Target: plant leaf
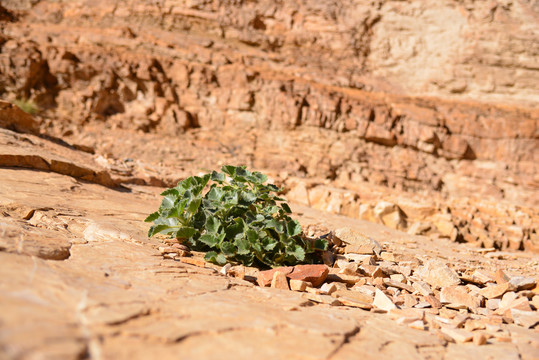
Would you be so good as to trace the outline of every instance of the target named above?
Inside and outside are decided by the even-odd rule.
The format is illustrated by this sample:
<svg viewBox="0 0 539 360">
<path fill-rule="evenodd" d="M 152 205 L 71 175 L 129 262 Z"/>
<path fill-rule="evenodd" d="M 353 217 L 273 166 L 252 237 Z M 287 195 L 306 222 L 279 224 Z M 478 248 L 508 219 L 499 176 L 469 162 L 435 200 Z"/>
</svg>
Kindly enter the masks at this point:
<svg viewBox="0 0 539 360">
<path fill-rule="evenodd" d="M 148 234 L 148 237 L 151 237 L 155 235 L 160 233 L 164 234 L 168 234 L 172 232 L 176 229 L 175 227 L 164 224 L 157 224 L 159 225 L 154 225 L 150 227 Z"/>
<path fill-rule="evenodd" d="M 223 172 L 231 177 L 233 177 L 235 176 L 236 166 L 226 165 L 221 168 L 221 169 Z"/>
<path fill-rule="evenodd" d="M 242 255 L 246 255 L 250 253 L 250 245 L 249 241 L 242 237 L 235 240 L 235 244 L 237 248 L 237 254 Z"/>
<path fill-rule="evenodd" d="M 207 245 L 211 248 L 214 248 L 219 242 L 219 240 L 215 235 L 211 234 L 205 234 L 201 236 L 200 235 L 199 241 Z"/>
<path fill-rule="evenodd" d="M 160 210 L 169 209 L 170 209 L 174 206 L 175 200 L 176 202 L 177 197 L 173 195 L 168 195 L 163 198 L 160 208 Z"/>
<path fill-rule="evenodd" d="M 152 222 L 159 218 L 160 215 L 158 211 L 156 212 L 155 212 L 149 215 L 144 221 L 147 222 Z"/>
<path fill-rule="evenodd" d="M 327 250 L 328 245 L 328 241 L 324 239 L 317 239 L 314 243 L 314 248 L 318 250 Z"/>
<path fill-rule="evenodd" d="M 259 172 L 253 172 L 252 175 L 252 177 L 256 180 L 252 181 L 258 184 L 261 184 L 267 181 L 267 176 Z"/>
<path fill-rule="evenodd" d="M 225 256 L 221 253 L 217 255 L 216 260 L 217 264 L 221 265 L 225 265 L 227 262 L 227 260 Z"/>
<path fill-rule="evenodd" d="M 268 228 L 276 229 L 274 230 L 276 231 L 280 234 L 284 232 L 284 225 L 279 221 L 275 219 L 272 219 L 265 223 Z"/>
<path fill-rule="evenodd" d="M 227 239 L 233 239 L 238 234 L 243 233 L 243 223 L 241 219 L 238 219 L 238 221 L 235 221 L 231 224 L 227 226 L 225 230 L 226 234 Z"/>
<path fill-rule="evenodd" d="M 251 229 L 247 229 L 245 233 L 246 235 L 247 240 L 251 243 L 253 243 L 257 242 L 259 238 L 258 234 L 255 230 Z"/>
<path fill-rule="evenodd" d="M 177 230 L 176 235 L 177 238 L 182 238 L 187 239 L 192 237 L 198 231 L 194 228 L 190 227 L 181 227 L 181 228 Z"/>
<path fill-rule="evenodd" d="M 294 220 L 287 222 L 287 232 L 290 237 L 293 237 L 300 234 L 302 230 L 301 231 L 301 227 L 298 221 Z"/>
<path fill-rule="evenodd" d="M 284 211 L 289 214 L 293 213 L 292 212 L 292 211 L 287 203 L 281 203 L 281 206 Z"/>
<path fill-rule="evenodd" d="M 179 191 L 175 188 L 170 188 L 164 191 L 160 194 L 161 196 L 172 195 L 179 196 Z"/>
<path fill-rule="evenodd" d="M 206 231 L 210 233 L 217 233 L 221 224 L 217 217 L 213 216 L 209 215 L 211 216 L 207 216 L 205 226 Z"/>
<path fill-rule="evenodd" d="M 221 183 L 225 181 L 225 174 L 216 172 L 217 171 L 213 171 L 211 174 L 211 180 L 216 182 Z"/>
<path fill-rule="evenodd" d="M 210 251 L 205 254 L 204 259 L 209 262 L 216 263 L 217 252 L 213 251 Z"/>
<path fill-rule="evenodd" d="M 293 245 L 286 251 L 287 255 L 289 255 L 293 256 L 299 261 L 303 261 L 305 258 L 305 251 L 301 246 L 297 245 Z"/>
<path fill-rule="evenodd" d="M 242 255 L 238 254 L 236 257 L 238 260 L 240 262 L 246 266 L 252 266 L 254 262 L 255 258 L 255 255 L 252 253 L 247 253 L 249 254 Z"/>
<path fill-rule="evenodd" d="M 249 191 L 244 191 L 240 193 L 240 203 L 249 205 L 256 201 L 257 197 L 255 194 Z"/>
<path fill-rule="evenodd" d="M 211 251 L 207 252 L 204 258 L 206 261 L 217 264 L 222 265 L 226 264 L 227 261 L 225 256 L 221 253 L 218 253 L 214 251 Z"/>
<path fill-rule="evenodd" d="M 277 243 L 278 242 L 274 239 L 270 237 L 267 237 L 262 240 L 263 249 L 267 251 L 271 251 L 276 247 Z"/>
<path fill-rule="evenodd" d="M 234 244 L 227 242 L 223 242 L 220 246 L 222 253 L 227 256 L 232 256 L 236 254 L 237 250 L 236 246 Z"/>
<path fill-rule="evenodd" d="M 224 193 L 221 188 L 213 187 L 206 195 L 206 197 L 207 199 L 215 202 L 220 201 L 221 201 L 222 198 Z"/>
<path fill-rule="evenodd" d="M 236 176 L 247 177 L 251 175 L 250 171 L 246 170 L 245 166 L 238 166 L 240 167 L 236 167 Z"/>
<path fill-rule="evenodd" d="M 189 204 L 187 210 L 190 214 L 194 214 L 197 212 L 202 200 L 201 198 L 194 198 Z"/>
</svg>

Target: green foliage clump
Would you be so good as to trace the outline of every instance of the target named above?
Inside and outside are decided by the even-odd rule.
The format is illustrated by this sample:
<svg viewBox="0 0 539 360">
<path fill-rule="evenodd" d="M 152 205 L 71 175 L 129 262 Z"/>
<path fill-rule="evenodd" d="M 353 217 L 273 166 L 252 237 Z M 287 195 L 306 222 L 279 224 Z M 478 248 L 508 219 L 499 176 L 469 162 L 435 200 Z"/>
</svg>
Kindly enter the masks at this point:
<svg viewBox="0 0 539 360">
<path fill-rule="evenodd" d="M 148 235 L 164 234 L 187 243 L 193 250 L 206 251 L 205 260 L 222 265 L 229 261 L 236 262 L 249 266 L 255 265 L 272 267 L 319 262 L 321 251 L 327 249 L 327 241 L 320 239 L 313 242 L 303 238 L 300 224 L 289 217 L 291 210 L 287 203 L 276 195 L 279 190 L 274 184 L 264 184 L 267 180 L 267 176 L 259 172 L 250 172 L 243 166 L 222 166 L 222 173 L 214 172 L 201 176 L 192 176 L 180 182 L 176 187 L 166 190 L 161 194 L 164 198 L 158 211 L 149 215 L 145 221 L 155 223 L 150 228 Z M 212 183 L 208 190 L 204 192 L 211 179 Z"/>
<path fill-rule="evenodd" d="M 14 101 L 14 104 L 20 108 L 22 110 L 27 113 L 32 115 L 37 114 L 40 110 L 37 104 L 34 102 L 30 100 L 24 99 L 19 99 Z"/>
</svg>

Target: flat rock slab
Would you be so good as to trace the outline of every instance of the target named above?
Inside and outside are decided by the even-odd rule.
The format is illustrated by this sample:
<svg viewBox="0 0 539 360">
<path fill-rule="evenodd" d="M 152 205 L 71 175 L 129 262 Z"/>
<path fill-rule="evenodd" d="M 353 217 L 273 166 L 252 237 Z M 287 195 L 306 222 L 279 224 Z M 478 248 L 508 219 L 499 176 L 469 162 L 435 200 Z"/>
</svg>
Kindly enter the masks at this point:
<svg viewBox="0 0 539 360">
<path fill-rule="evenodd" d="M 325 265 L 298 265 L 291 267 L 281 267 L 269 270 L 259 272 L 257 280 L 258 284 L 263 287 L 266 286 L 270 286 L 275 273 L 278 272 L 283 273 L 289 280 L 299 280 L 311 283 L 315 287 L 320 286 L 327 278 L 329 271 L 328 267 Z"/>
<path fill-rule="evenodd" d="M 430 260 L 419 270 L 419 274 L 421 278 L 432 286 L 437 287 L 443 287 L 457 285 L 461 283 L 461 281 L 459 277 L 455 271 L 447 266 L 446 264 L 440 261 L 434 260 Z"/>
<path fill-rule="evenodd" d="M 298 265 L 293 268 L 292 272 L 287 275 L 288 278 L 296 280 L 302 280 L 310 283 L 315 287 L 320 286 L 325 280 L 329 272 L 328 266 L 324 265 Z"/>
<path fill-rule="evenodd" d="M 50 260 L 66 260 L 70 255 L 71 242 L 68 237 L 64 234 L 46 229 L 25 226 L 24 222 L 18 221 L 8 218 L 4 219 L 0 218 L 0 251 L 27 255 Z"/>
<path fill-rule="evenodd" d="M 53 172 L 92 182 L 111 187 L 118 186 L 119 182 L 113 180 L 105 168 L 97 164 L 94 158 L 91 154 L 74 150 L 66 146 L 60 145 L 29 134 L 19 134 L 12 131 L 0 128 L 0 166 L 9 167 L 20 167 Z"/>
<path fill-rule="evenodd" d="M 440 302 L 446 304 L 451 304 L 459 306 L 463 306 L 470 309 L 474 309 L 478 308 L 481 304 L 480 299 L 470 294 L 468 289 L 464 286 L 450 286 L 442 288 L 440 295 Z"/>
<path fill-rule="evenodd" d="M 163 186 L 163 182 L 155 178 L 140 174 L 135 170 L 130 170 L 125 168 L 119 169 L 105 159 L 86 152 L 77 150 L 72 146 L 61 141 L 54 142 L 32 134 L 21 134 L 1 127 L 1 120 L 3 115 L 0 102 L 0 167 L 25 168 L 62 174 L 78 179 L 114 188 L 124 183 L 146 184 L 151 185 L 155 184 Z M 172 183 L 178 182 L 176 178 Z"/>
<path fill-rule="evenodd" d="M 258 272 L 257 282 L 260 286 L 264 287 L 265 286 L 270 286 L 275 273 L 280 272 L 286 275 L 290 274 L 293 270 L 293 267 L 278 267 L 280 268 L 275 268 L 270 270 L 262 271 Z"/>
<path fill-rule="evenodd" d="M 369 255 L 372 254 L 380 254 L 381 250 L 382 250 L 380 244 L 375 240 L 349 227 L 343 227 L 335 230 L 334 236 L 346 244 L 345 253 L 365 254 Z"/>
</svg>

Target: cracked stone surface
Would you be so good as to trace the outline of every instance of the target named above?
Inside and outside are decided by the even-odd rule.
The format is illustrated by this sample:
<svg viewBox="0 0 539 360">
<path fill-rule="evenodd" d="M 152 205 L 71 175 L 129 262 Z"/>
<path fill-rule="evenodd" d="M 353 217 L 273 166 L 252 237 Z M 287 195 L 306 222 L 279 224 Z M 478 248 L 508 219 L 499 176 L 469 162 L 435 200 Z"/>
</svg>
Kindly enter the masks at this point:
<svg viewBox="0 0 539 360">
<path fill-rule="evenodd" d="M 241 1 L 111 0 L 2 0 L 0 7 L 0 335 L 0 359 L 387 359 L 538 359 L 539 349 L 539 252 L 538 69 L 536 65 L 539 7 L 531 1 L 427 1 L 319 2 L 310 0 L 277 4 L 271 0 Z M 326 253 L 328 294 L 306 284 L 292 291 L 256 286 L 257 269 L 233 266 L 228 273 L 186 250 L 168 259 L 163 240 L 148 239 L 145 217 L 159 206 L 161 190 L 190 175 L 217 169 L 224 164 L 244 164 L 267 173 L 291 203 L 294 215 L 310 234 L 342 236 L 340 252 Z M 375 294 L 384 292 L 385 306 L 373 302 Z M 38 112 L 32 117 L 14 105 L 26 106 Z"/>
<path fill-rule="evenodd" d="M 0 303 L 3 310 L 0 314 L 0 352 L 8 358 L 32 358 L 38 356 L 49 358 L 175 358 L 178 354 L 187 359 L 213 358 L 342 359 L 364 357 L 397 356 L 401 358 L 455 358 L 473 353 L 468 344 L 449 344 L 435 333 L 417 330 L 398 324 L 386 316 L 351 307 L 307 303 L 300 293 L 256 286 L 249 282 L 224 276 L 211 268 L 204 268 L 172 260 L 163 260 L 157 248 L 160 243 L 146 238 L 146 225 L 141 220 L 158 205 L 160 188 L 133 186 L 130 191 L 118 191 L 51 172 L 3 168 L 0 172 L 0 195 L 2 210 L 0 237 L 4 245 L 0 257 Z M 400 233 L 378 225 L 333 215 L 326 216 L 315 210 L 296 206 L 301 221 L 306 223 L 321 218 L 326 225 L 345 225 L 362 231 L 386 246 L 404 246 L 411 244 L 428 247 L 429 240 Z M 46 241 L 55 236 L 62 243 L 69 242 L 69 256 L 60 261 L 26 250 L 34 241 L 44 248 L 56 249 L 57 243 Z M 508 358 L 518 358 L 521 351 L 517 344 L 489 344 L 483 351 L 506 354 Z M 461 250 L 456 244 L 448 243 L 447 249 Z M 10 236 L 14 228 L 19 230 L 19 238 Z M 527 333 L 537 343 L 536 331 Z M 34 209 L 31 217 L 27 209 Z"/>
</svg>

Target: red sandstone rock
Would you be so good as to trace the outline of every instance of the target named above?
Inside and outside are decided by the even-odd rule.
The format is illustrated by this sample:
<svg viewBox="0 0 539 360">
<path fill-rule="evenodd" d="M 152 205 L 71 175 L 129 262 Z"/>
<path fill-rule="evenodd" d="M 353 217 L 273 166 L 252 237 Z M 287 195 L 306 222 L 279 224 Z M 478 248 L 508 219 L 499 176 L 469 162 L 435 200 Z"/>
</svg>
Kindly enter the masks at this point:
<svg viewBox="0 0 539 360">
<path fill-rule="evenodd" d="M 270 270 L 262 271 L 258 273 L 257 281 L 258 285 L 263 287 L 271 285 L 273 277 L 275 272 L 281 272 L 285 274 L 285 275 L 289 275 L 293 270 L 295 268 L 291 267 L 278 267 L 280 268 L 275 268 Z"/>
<path fill-rule="evenodd" d="M 301 280 L 312 283 L 313 286 L 316 287 L 320 286 L 325 280 L 329 272 L 329 268 L 325 265 L 298 265 L 293 268 L 292 272 L 287 274 L 288 279 Z"/>
</svg>

